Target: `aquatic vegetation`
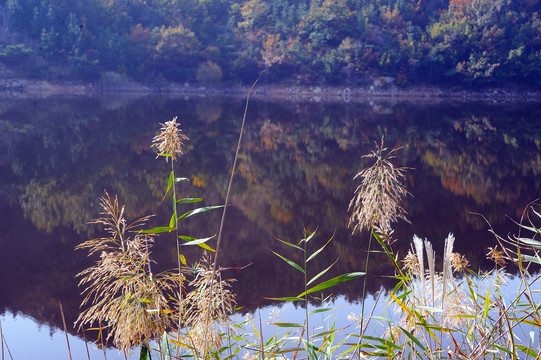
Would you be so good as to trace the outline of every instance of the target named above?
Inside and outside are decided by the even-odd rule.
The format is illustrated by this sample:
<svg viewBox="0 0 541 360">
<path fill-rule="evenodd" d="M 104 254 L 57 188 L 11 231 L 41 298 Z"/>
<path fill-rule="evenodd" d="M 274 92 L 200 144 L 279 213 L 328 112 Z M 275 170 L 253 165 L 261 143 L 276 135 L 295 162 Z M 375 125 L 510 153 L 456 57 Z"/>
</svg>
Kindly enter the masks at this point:
<svg viewBox="0 0 541 360">
<path fill-rule="evenodd" d="M 315 270 L 308 266 L 331 244 L 332 238 L 312 251 L 316 232 L 306 232 L 299 242 L 279 240 L 294 255 L 272 252 L 301 276 L 299 294 L 272 299 L 303 305 L 305 313 L 302 323 L 273 318 L 265 324 L 277 330 L 275 335 L 265 338 L 262 320 L 251 317 L 239 323 L 232 320 L 236 302 L 229 280 L 222 278 L 223 269 L 217 266 L 217 253 L 212 261 L 207 253 L 190 267 L 181 252 L 181 245 L 196 245 L 213 252 L 208 242 L 215 237 L 197 239 L 179 234 L 179 220 L 222 206 L 200 207 L 178 215 L 177 204 L 200 202 L 200 198 L 177 199 L 175 184 L 187 179 L 175 177 L 174 162 L 182 152 L 183 142 L 188 138 L 181 133 L 175 118 L 165 124 L 153 141 L 161 156 L 172 160 L 164 201 L 170 193 L 173 201 L 172 215 L 168 226 L 144 230 L 149 216 L 128 223 L 116 197 L 112 200 L 107 192 L 101 200 L 102 216 L 94 221 L 107 231 L 107 235 L 81 243 L 76 249 L 87 249 L 90 255 L 101 255 L 97 263 L 79 274 L 85 295 L 83 305 L 90 306 L 81 313 L 77 322 L 80 329 L 90 325 L 108 331 L 108 336 L 119 349 L 126 351 L 140 346 L 140 358 L 145 359 L 152 353 L 159 353 L 162 359 L 186 358 L 207 359 L 235 358 L 284 359 L 378 358 L 399 359 L 422 358 L 432 359 L 539 358 L 539 339 L 535 339 L 541 325 L 538 295 L 532 286 L 538 279 L 530 265 L 541 265 L 539 221 L 541 214 L 535 206 L 529 208 L 527 225 L 519 223 L 520 230 L 534 234 L 506 239 L 496 236 L 500 250 L 496 247 L 489 249 L 487 255 L 495 264 L 494 270 L 485 273 L 471 271 L 467 257 L 453 251 L 455 237 L 449 233 L 443 250 L 441 272 L 436 269 L 436 253 L 430 241 L 414 236 L 410 250 L 402 259 L 392 248 L 392 224 L 399 220 L 408 221 L 402 202 L 409 193 L 404 186 L 405 168 L 395 167 L 392 162 L 397 147 L 388 152 L 382 141 L 366 158 L 375 159 L 375 163 L 359 172 L 355 178 L 361 180 L 349 205 L 351 214 L 349 224 L 355 234 L 369 230 L 369 239 L 366 265 L 375 252 L 371 247 L 372 238 L 376 240 L 394 269 L 395 288 L 386 295 L 385 314 L 365 314 L 364 301 L 361 315 L 353 314 L 349 317 L 359 331 L 349 331 L 335 327 L 328 291 L 336 285 L 365 276 L 367 272 L 352 272 L 327 279 L 329 271 L 340 259 L 310 276 Z M 178 269 L 161 273 L 152 273 L 151 251 L 156 235 L 174 233 L 177 244 Z M 519 273 L 517 292 L 512 295 L 501 288 L 510 281 L 504 266 L 506 261 L 518 265 Z M 312 315 L 331 313 L 320 332 L 311 327 Z M 366 280 L 362 281 L 363 301 L 366 294 Z M 367 334 L 368 327 L 380 330 Z M 235 170 L 233 166 L 230 184 Z"/>
<path fill-rule="evenodd" d="M 182 155 L 184 151 L 184 141 L 188 140 L 187 136 L 181 133 L 180 125 L 177 121 L 177 117 L 174 117 L 173 119 L 160 125 L 162 125 L 160 133 L 153 138 L 153 145 L 155 145 L 159 151 L 158 156 L 165 156 L 166 162 L 170 156 L 174 160 L 176 160 L 178 156 Z"/>
<path fill-rule="evenodd" d="M 382 137 L 381 144 L 376 144 L 376 150 L 369 154 L 362 156 L 365 158 L 375 158 L 375 162 L 372 166 L 362 169 L 353 179 L 361 178 L 361 183 L 357 188 L 354 196 L 350 203 L 351 216 L 349 222 L 349 226 L 352 227 L 354 232 L 360 232 L 364 229 L 371 231 L 374 230 L 381 234 L 391 235 L 391 223 L 400 219 L 408 221 L 406 217 L 407 213 L 401 204 L 402 199 L 409 194 L 403 185 L 405 168 L 394 167 L 391 161 L 394 152 L 398 151 L 401 148 L 395 148 L 387 152 Z"/>
<path fill-rule="evenodd" d="M 81 306 L 90 305 L 90 307 L 82 312 L 77 321 L 80 330 L 84 326 L 96 326 L 108 332 L 107 339 L 112 338 L 114 344 L 121 350 L 126 350 L 157 338 L 167 329 L 171 327 L 171 319 L 167 314 L 171 312 L 168 294 L 173 294 L 178 287 L 180 280 L 175 274 L 168 272 L 154 274 L 151 270 L 150 256 L 153 240 L 153 236 L 139 232 L 150 217 L 145 217 L 128 224 L 124 216 L 124 207 L 120 207 L 117 198 L 111 199 L 108 193 L 101 198 L 102 216 L 93 222 L 104 226 L 108 236 L 89 240 L 79 245 L 75 249 L 88 249 L 90 255 L 99 254 L 100 258 L 95 264 L 78 274 L 81 279 L 79 285 L 84 287 L 86 295 Z"/>
</svg>

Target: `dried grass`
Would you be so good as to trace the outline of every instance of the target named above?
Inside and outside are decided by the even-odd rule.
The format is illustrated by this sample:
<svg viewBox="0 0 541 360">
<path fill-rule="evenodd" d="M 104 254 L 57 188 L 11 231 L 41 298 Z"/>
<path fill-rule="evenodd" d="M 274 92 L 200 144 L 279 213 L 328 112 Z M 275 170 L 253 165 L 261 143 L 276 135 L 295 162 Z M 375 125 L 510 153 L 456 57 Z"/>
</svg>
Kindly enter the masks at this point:
<svg viewBox="0 0 541 360">
<path fill-rule="evenodd" d="M 178 155 L 182 155 L 184 148 L 184 141 L 188 140 L 188 137 L 182 133 L 179 127 L 180 125 L 177 121 L 177 117 L 174 117 L 172 120 L 161 124 L 161 132 L 153 138 L 153 145 L 157 148 L 159 152 L 158 156 L 162 155 L 166 155 L 166 162 L 169 156 L 174 160 L 176 160 Z"/>
<path fill-rule="evenodd" d="M 92 305 L 80 314 L 76 322 L 81 330 L 84 325 L 92 326 L 104 324 L 108 331 L 108 341 L 111 337 L 114 344 L 122 351 L 158 337 L 172 325 L 167 294 L 172 294 L 179 286 L 179 276 L 168 272 L 157 274 L 150 272 L 149 250 L 153 242 L 152 237 L 136 232 L 150 218 L 147 216 L 128 224 L 124 217 L 124 208 L 119 208 L 118 199 L 112 200 L 107 192 L 101 199 L 102 217 L 92 222 L 104 226 L 107 236 L 90 240 L 78 245 L 75 249 L 88 249 L 89 256 L 99 252 L 100 258 L 95 264 L 77 275 L 82 278 L 79 285 L 85 288 L 82 293 L 86 294 L 81 306 Z"/>
<path fill-rule="evenodd" d="M 381 145 L 376 143 L 376 151 L 373 151 L 369 154 L 362 156 L 365 158 L 375 158 L 375 162 L 372 166 L 362 169 L 353 179 L 361 178 L 361 183 L 357 188 L 349 206 L 351 214 L 348 226 L 353 228 L 353 233 L 360 232 L 364 229 L 371 231 L 374 230 L 389 238 L 392 232 L 391 223 L 395 222 L 399 219 L 409 222 L 406 217 L 407 213 L 400 204 L 403 198 L 410 194 L 403 185 L 405 168 L 395 167 L 390 160 L 395 156 L 392 154 L 401 148 L 394 148 L 388 152 L 384 145 L 384 141 L 382 137 Z"/>
<path fill-rule="evenodd" d="M 185 322 L 189 329 L 189 338 L 191 343 L 191 347 L 195 349 L 200 356 L 206 357 L 211 350 L 216 351 L 221 348 L 223 338 L 221 333 L 232 329 L 232 324 L 230 316 L 234 311 L 236 303 L 234 294 L 230 291 L 230 281 L 221 279 L 221 272 L 225 269 L 221 268 L 214 270 L 209 258 L 205 255 L 200 263 L 196 264 L 195 269 L 195 278 L 189 283 L 189 287 L 194 287 L 187 295 L 183 301 L 183 308 L 186 315 Z"/>
</svg>

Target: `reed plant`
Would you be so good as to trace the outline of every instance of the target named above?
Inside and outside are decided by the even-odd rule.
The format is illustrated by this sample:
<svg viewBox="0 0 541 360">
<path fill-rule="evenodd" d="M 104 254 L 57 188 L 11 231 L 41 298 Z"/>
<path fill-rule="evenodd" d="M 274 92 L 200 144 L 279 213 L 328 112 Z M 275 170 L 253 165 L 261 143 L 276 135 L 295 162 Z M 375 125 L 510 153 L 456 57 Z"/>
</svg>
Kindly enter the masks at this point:
<svg viewBox="0 0 541 360">
<path fill-rule="evenodd" d="M 145 229 L 150 215 L 128 223 L 116 197 L 111 198 L 107 192 L 101 199 L 102 216 L 92 222 L 103 227 L 107 234 L 76 246 L 100 257 L 96 263 L 78 275 L 85 294 L 83 305 L 87 307 L 76 320 L 79 328 L 91 327 L 107 332 L 107 337 L 123 352 L 141 346 L 140 358 L 145 359 L 157 351 L 162 359 L 237 359 L 243 350 L 245 359 L 394 359 L 540 359 L 541 302 L 537 286 L 539 277 L 534 266 L 541 266 L 541 212 L 538 205 L 531 205 L 519 225 L 519 235 L 505 239 L 497 235 L 498 247 L 490 248 L 486 256 L 494 261 L 494 268 L 487 272 L 470 270 L 466 257 L 453 251 L 455 239 L 451 233 L 446 237 L 440 267 L 436 263 L 436 251 L 428 240 L 414 236 L 410 249 L 402 260 L 393 250 L 393 223 L 399 220 L 409 221 L 402 202 L 409 194 L 404 185 L 406 168 L 394 167 L 392 160 L 399 148 L 388 151 L 382 140 L 367 157 L 374 160 L 374 164 L 360 171 L 354 179 L 361 179 L 349 207 L 351 214 L 349 224 L 355 234 L 369 231 L 369 236 L 365 271 L 348 273 L 324 280 L 339 258 L 323 269 L 312 269 L 312 263 L 332 242 L 332 238 L 319 247 L 314 247 L 316 231 L 305 231 L 299 241 L 278 240 L 289 253 L 272 252 L 299 275 L 299 293 L 273 300 L 303 305 L 304 322 L 274 319 L 266 324 L 277 330 L 276 335 L 265 338 L 261 316 L 236 323 L 231 320 L 236 304 L 229 280 L 222 278 L 223 269 L 217 266 L 218 244 L 213 260 L 207 253 L 190 267 L 181 252 L 183 246 L 197 245 L 210 252 L 214 251 L 207 243 L 213 236 L 201 239 L 181 235 L 179 222 L 187 217 L 222 207 L 211 206 L 194 209 L 179 215 L 178 204 L 201 202 L 201 198 L 177 198 L 176 183 L 188 180 L 176 177 L 174 162 L 182 152 L 187 137 L 182 135 L 175 118 L 162 125 L 161 132 L 153 139 L 159 155 L 172 163 L 163 200 L 171 193 L 173 207 L 168 226 Z M 372 240 L 376 241 L 394 268 L 395 288 L 387 292 L 386 309 L 380 314 L 365 315 L 366 274 L 370 257 L 374 252 Z M 350 316 L 360 330 L 348 332 L 335 326 L 330 298 L 323 295 L 338 284 L 363 277 L 361 314 Z M 179 268 L 159 273 L 152 272 L 152 245 L 159 234 L 175 236 Z M 517 266 L 519 275 L 512 294 L 503 286 L 511 280 L 505 267 L 510 261 Z M 329 314 L 322 328 L 314 328 L 312 320 L 316 314 Z M 220 230 L 225 218 L 225 205 Z"/>
<path fill-rule="evenodd" d="M 352 316 L 361 330 L 353 354 L 360 358 L 421 359 L 482 359 L 490 357 L 495 359 L 540 358 L 539 333 L 541 323 L 539 315 L 539 297 L 531 287 L 540 277 L 529 272 L 526 263 L 541 264 L 539 253 L 541 242 L 537 238 L 541 233 L 530 217 L 541 218 L 540 212 L 530 208 L 529 225 L 519 224 L 520 229 L 533 233 L 534 237 L 516 236 L 510 239 L 497 238 L 503 250 L 491 249 L 487 255 L 495 261 L 495 268 L 488 272 L 474 272 L 468 268 L 468 261 L 464 256 L 453 252 L 454 238 L 450 233 L 445 242 L 441 272 L 436 271 L 436 254 L 430 242 L 415 236 L 410 249 L 401 266 L 398 255 L 392 250 L 391 223 L 399 219 L 406 220 L 406 212 L 399 203 L 408 193 L 402 185 L 404 177 L 403 168 L 395 168 L 390 160 L 396 148 L 387 153 L 383 145 L 376 144 L 377 150 L 367 156 L 376 159 L 373 166 L 363 169 L 357 176 L 362 180 L 350 205 L 351 215 L 350 224 L 355 232 L 365 229 L 370 230 L 370 240 L 375 238 L 394 267 L 397 284 L 393 290 L 388 292 L 388 307 L 398 310 L 389 316 L 365 316 L 363 304 L 360 316 Z M 519 281 L 517 293 L 511 295 L 500 290 L 510 277 L 503 267 L 505 260 L 513 261 L 519 268 Z M 378 335 L 366 335 L 366 327 L 371 320 L 371 327 L 386 329 Z M 368 243 L 367 264 L 371 251 L 371 242 Z"/>
<path fill-rule="evenodd" d="M 332 237 L 322 246 L 312 251 L 309 248 L 310 241 L 314 238 L 316 231 L 309 233 L 305 231 L 304 236 L 301 240 L 296 243 L 280 240 L 277 241 L 296 251 L 301 253 L 302 262 L 298 263 L 276 252 L 273 253 L 294 269 L 300 272 L 302 277 L 303 290 L 299 295 L 276 298 L 272 298 L 275 300 L 291 302 L 301 302 L 305 310 L 305 318 L 303 324 L 297 323 L 287 323 L 275 322 L 274 325 L 279 327 L 296 328 L 301 329 L 301 335 L 288 337 L 298 344 L 291 349 L 281 349 L 279 352 L 283 354 L 288 352 L 297 353 L 302 350 L 311 359 L 317 359 L 319 353 L 331 358 L 333 347 L 325 349 L 325 345 L 331 345 L 337 330 L 333 328 L 331 330 L 315 333 L 311 329 L 309 320 L 311 315 L 332 310 L 332 308 L 318 309 L 309 312 L 309 304 L 310 298 L 321 305 L 325 302 L 325 298 L 321 297 L 320 298 L 314 297 L 314 294 L 321 294 L 331 288 L 341 283 L 355 279 L 366 275 L 361 272 L 355 272 L 343 274 L 325 281 L 320 280 L 338 261 L 338 259 L 325 268 L 320 270 L 316 275 L 309 277 L 308 264 L 318 256 L 322 254 L 323 250 L 332 242 Z M 273 353 L 276 349 L 267 349 L 267 353 Z M 321 340 L 318 346 L 317 340 Z"/>
<path fill-rule="evenodd" d="M 408 222 L 407 213 L 402 205 L 403 199 L 410 194 L 406 189 L 403 183 L 407 168 L 394 166 L 392 161 L 395 157 L 395 153 L 402 148 L 398 147 L 389 150 L 384 145 L 384 138 L 382 137 L 381 142 L 375 144 L 376 150 L 361 157 L 375 160 L 371 166 L 362 169 L 353 179 L 360 179 L 360 183 L 356 189 L 348 209 L 351 213 L 348 225 L 352 230 L 353 234 L 357 233 L 362 234 L 363 230 L 369 230 L 369 236 L 365 264 L 365 273 L 368 273 L 370 258 L 372 251 L 372 240 L 376 238 L 389 255 L 388 247 L 392 245 L 392 238 L 393 230 L 391 224 L 401 219 Z M 357 346 L 359 346 L 365 330 L 365 304 L 367 280 L 366 275 L 363 280 L 361 299 L 362 304 L 359 327 L 360 331 Z"/>
<path fill-rule="evenodd" d="M 177 204 L 201 202 L 203 198 L 185 198 L 177 199 L 175 184 L 188 179 L 175 177 L 174 162 L 183 151 L 183 142 L 189 139 L 180 132 L 176 117 L 161 125 L 161 132 L 154 138 L 153 142 L 158 151 L 158 157 L 164 157 L 168 163 L 171 159 L 171 168 L 163 201 L 172 193 L 172 215 L 168 226 L 164 226 L 145 229 L 147 221 L 153 216 L 147 216 L 130 223 L 124 217 L 124 207 L 120 207 L 117 198 L 112 199 L 106 191 L 101 200 L 102 216 L 91 223 L 103 226 L 108 236 L 91 239 L 77 246 L 76 249 L 87 249 L 90 256 L 97 254 L 101 257 L 95 264 L 78 274 L 81 279 L 79 285 L 84 288 L 85 297 L 81 305 L 89 307 L 80 314 L 76 323 L 81 330 L 85 325 L 100 331 L 107 331 L 107 340 L 111 339 L 118 350 L 125 351 L 140 346 L 141 357 L 151 351 L 150 342 L 159 343 L 158 350 L 164 359 L 170 353 L 168 343 L 176 345 L 183 344 L 180 340 L 180 329 L 187 327 L 201 327 L 197 316 L 202 309 L 189 305 L 196 293 L 200 295 L 206 281 L 200 280 L 204 269 L 200 263 L 190 268 L 180 250 L 182 245 L 196 245 L 210 251 L 214 251 L 206 243 L 214 237 L 199 239 L 179 234 L 179 221 L 197 214 L 216 209 L 222 206 L 200 207 L 178 215 Z M 174 233 L 176 241 L 178 265 L 177 269 L 156 274 L 152 272 L 152 261 L 150 257 L 155 236 Z M 194 346 L 198 341 L 198 331 L 194 331 L 188 341 L 190 348 L 199 356 L 200 346 Z M 221 305 L 229 304 L 234 297 L 226 289 L 223 282 L 219 282 L 220 296 L 228 298 Z M 185 283 L 188 275 L 196 276 L 190 284 L 196 288 L 184 299 L 186 291 Z M 176 342 L 167 336 L 167 331 L 177 333 Z M 219 308 L 231 313 L 231 306 Z M 216 312 L 215 308 L 210 308 L 210 312 Z M 208 274 L 202 277 L 208 279 Z"/>
<path fill-rule="evenodd" d="M 102 216 L 93 222 L 102 225 L 107 232 L 106 236 L 89 240 L 77 246 L 76 249 L 87 249 L 90 255 L 98 254 L 100 258 L 96 263 L 78 274 L 81 279 L 79 285 L 85 288 L 85 297 L 81 306 L 91 305 L 80 314 L 76 322 L 80 329 L 84 326 L 97 327 L 100 331 L 107 330 L 107 339 L 112 339 L 115 346 L 124 351 L 160 337 L 163 332 L 172 326 L 170 314 L 171 310 L 168 294 L 173 294 L 178 287 L 181 280 L 177 275 L 168 271 L 156 274 L 151 271 L 150 254 L 154 240 L 152 235 L 141 233 L 142 228 L 148 220 L 148 215 L 129 224 L 124 216 L 124 207 L 120 207 L 117 198 L 112 199 L 107 192 L 101 199 Z M 101 324 L 106 324 L 102 329 Z"/>
</svg>

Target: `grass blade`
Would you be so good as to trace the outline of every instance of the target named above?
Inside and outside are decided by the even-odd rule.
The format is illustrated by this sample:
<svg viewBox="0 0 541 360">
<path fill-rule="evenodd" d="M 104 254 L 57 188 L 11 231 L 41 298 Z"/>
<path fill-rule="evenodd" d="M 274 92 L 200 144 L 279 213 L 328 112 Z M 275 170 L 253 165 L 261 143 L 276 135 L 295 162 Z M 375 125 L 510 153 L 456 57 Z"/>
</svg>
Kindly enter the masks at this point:
<svg viewBox="0 0 541 360">
<path fill-rule="evenodd" d="M 307 262 L 308 262 L 314 258 L 333 240 L 333 238 L 332 236 L 324 245 L 313 253 L 306 261 Z"/>
<path fill-rule="evenodd" d="M 400 326 L 398 326 L 406 336 L 420 348 L 425 352 L 426 352 L 426 349 L 414 335 L 402 327 Z"/>
<path fill-rule="evenodd" d="M 190 217 L 194 215 L 212 210 L 221 208 L 225 207 L 222 205 L 218 205 L 220 206 L 211 206 L 198 208 L 187 212 L 180 216 L 178 219 L 179 220 Z"/>
<path fill-rule="evenodd" d="M 306 285 L 308 286 L 314 282 L 320 277 L 326 273 L 329 270 L 337 263 L 338 259 L 328 267 L 312 278 L 312 279 L 308 281 Z"/>
<path fill-rule="evenodd" d="M 291 243 L 280 239 L 275 239 L 286 245 L 302 251 L 304 251 L 304 249 L 303 249 L 297 245 Z"/>
<path fill-rule="evenodd" d="M 154 228 L 140 231 L 140 233 L 145 234 L 156 234 L 166 232 L 170 232 L 175 230 L 177 228 L 173 227 L 156 227 Z"/>
<path fill-rule="evenodd" d="M 365 272 L 355 272 L 341 275 L 326 281 L 320 284 L 315 286 L 300 294 L 296 297 L 300 297 L 332 287 L 339 284 L 365 275 Z"/>
<path fill-rule="evenodd" d="M 273 251 L 274 254 L 276 255 L 288 264 L 298 270 L 304 274 L 305 274 L 305 270 L 300 266 L 294 262 L 277 253 Z"/>
<path fill-rule="evenodd" d="M 295 301 L 304 301 L 304 299 L 299 297 L 287 297 L 271 298 L 265 297 L 265 299 L 280 301 L 286 301 L 290 302 Z"/>
<path fill-rule="evenodd" d="M 176 203 L 180 204 L 189 203 L 201 202 L 204 199 L 202 198 L 184 198 L 176 201 Z"/>
<path fill-rule="evenodd" d="M 304 325 L 296 323 L 273 323 L 273 325 L 275 325 L 279 327 L 283 327 L 287 328 L 296 327 L 302 328 Z"/>
<path fill-rule="evenodd" d="M 166 191 L 162 200 L 162 201 L 165 200 L 166 197 L 170 190 L 173 183 L 174 178 L 174 174 L 173 171 L 171 171 L 168 182 Z"/>
<path fill-rule="evenodd" d="M 211 246 L 206 245 L 206 242 L 214 238 L 215 236 L 204 238 L 197 239 L 192 237 L 184 236 L 180 235 L 179 238 L 187 242 L 182 244 L 182 246 L 189 246 L 196 245 L 210 251 L 215 252 L 215 250 L 210 247 Z"/>
</svg>

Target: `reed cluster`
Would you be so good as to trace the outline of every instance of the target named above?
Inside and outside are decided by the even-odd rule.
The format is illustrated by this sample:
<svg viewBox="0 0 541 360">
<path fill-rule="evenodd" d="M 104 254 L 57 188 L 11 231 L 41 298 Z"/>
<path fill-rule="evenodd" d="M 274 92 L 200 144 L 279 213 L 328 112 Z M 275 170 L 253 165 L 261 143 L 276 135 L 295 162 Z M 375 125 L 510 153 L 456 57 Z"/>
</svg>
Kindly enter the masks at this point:
<svg viewBox="0 0 541 360">
<path fill-rule="evenodd" d="M 167 314 L 171 312 L 166 294 L 174 292 L 181 280 L 175 274 L 168 272 L 152 274 L 150 257 L 153 240 L 152 235 L 142 234 L 136 230 L 144 226 L 149 217 L 145 217 L 128 224 L 124 216 L 124 207 L 119 207 L 118 198 L 111 199 L 108 193 L 101 199 L 102 217 L 93 222 L 104 226 L 107 236 L 90 240 L 78 245 L 76 249 L 88 249 L 89 255 L 98 254 L 100 258 L 95 264 L 80 273 L 81 280 L 79 285 L 85 287 L 85 297 L 81 305 L 92 305 L 80 314 L 77 321 L 80 329 L 85 325 L 107 325 L 108 336 L 120 350 L 127 350 L 144 342 L 158 337 L 167 329 L 171 327 L 171 319 Z"/>
<path fill-rule="evenodd" d="M 365 314 L 363 303 L 362 314 L 351 314 L 349 318 L 359 330 L 336 329 L 330 300 L 321 293 L 343 282 L 363 278 L 363 301 L 365 296 L 366 272 L 351 272 L 323 281 L 325 275 L 339 259 L 323 269 L 311 269 L 312 260 L 324 253 L 332 238 L 321 247 L 312 248 L 316 232 L 305 232 L 299 241 L 278 240 L 295 254 L 273 252 L 299 275 L 299 293 L 274 299 L 303 305 L 305 312 L 304 321 L 295 323 L 273 318 L 265 323 L 276 330 L 275 335 L 264 337 L 262 316 L 248 316 L 245 321 L 234 322 L 230 316 L 235 312 L 236 301 L 228 280 L 223 280 L 217 258 L 206 255 L 190 267 L 180 250 L 179 241 L 213 251 L 208 242 L 212 237 L 197 239 L 179 234 L 179 220 L 222 207 L 212 206 L 192 210 L 178 216 L 178 204 L 198 202 L 202 199 L 177 199 L 175 184 L 186 179 L 175 177 L 174 163 L 183 152 L 183 142 L 187 140 L 175 118 L 164 125 L 153 141 L 159 155 L 172 163 L 164 199 L 172 193 L 172 215 L 168 226 L 146 229 L 149 216 L 130 222 L 125 219 L 123 207 L 107 193 L 101 199 L 102 214 L 94 223 L 104 227 L 106 234 L 76 246 L 99 258 L 95 264 L 79 274 L 86 309 L 80 314 L 77 324 L 80 329 L 96 328 L 107 332 L 107 336 L 119 350 L 134 351 L 140 347 L 140 360 L 158 352 L 161 359 L 233 359 L 378 359 L 540 359 L 541 308 L 536 283 L 539 277 L 532 269 L 541 264 L 540 213 L 538 205 L 530 206 L 523 222 L 517 223 L 522 233 L 506 240 L 496 234 L 497 246 L 488 250 L 487 257 L 494 261 L 494 268 L 490 273 L 470 270 L 467 258 L 453 251 L 454 235 L 447 235 L 439 266 L 431 241 L 414 236 L 409 252 L 402 258 L 392 250 L 392 224 L 399 220 L 408 221 L 402 202 L 409 194 L 404 185 L 406 168 L 394 166 L 392 160 L 399 147 L 388 151 L 381 142 L 366 158 L 373 159 L 374 164 L 360 171 L 354 178 L 360 181 L 349 206 L 351 214 L 349 224 L 355 234 L 369 236 L 367 262 L 373 251 L 370 243 L 374 238 L 394 268 L 396 287 L 384 296 L 378 295 L 376 302 L 386 301 L 384 314 Z M 159 235 L 174 236 L 177 243 L 178 269 L 161 273 L 152 273 L 152 247 Z M 506 262 L 517 265 L 519 273 L 516 293 L 512 295 L 501 290 L 510 277 L 505 270 Z M 322 329 L 311 328 L 312 316 L 329 313 Z M 315 300 L 321 305 L 309 310 Z"/>
</svg>

